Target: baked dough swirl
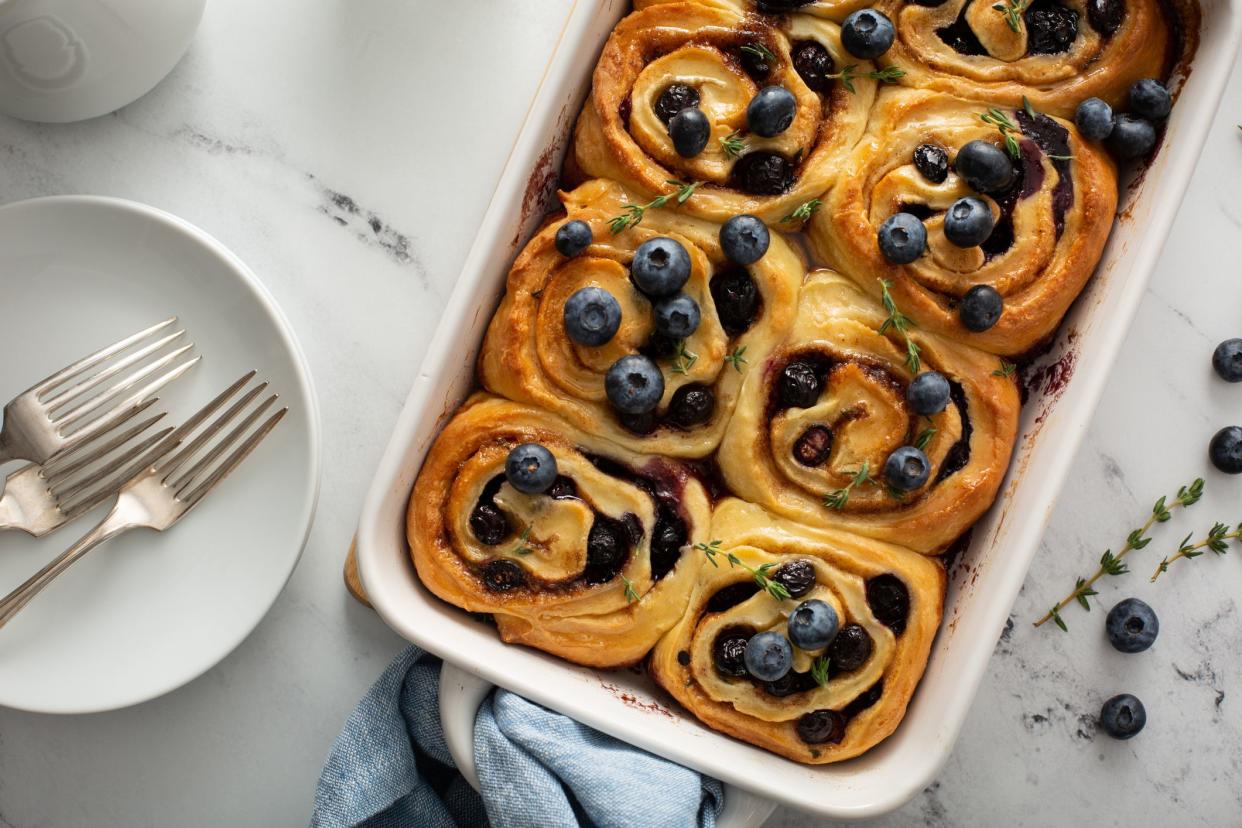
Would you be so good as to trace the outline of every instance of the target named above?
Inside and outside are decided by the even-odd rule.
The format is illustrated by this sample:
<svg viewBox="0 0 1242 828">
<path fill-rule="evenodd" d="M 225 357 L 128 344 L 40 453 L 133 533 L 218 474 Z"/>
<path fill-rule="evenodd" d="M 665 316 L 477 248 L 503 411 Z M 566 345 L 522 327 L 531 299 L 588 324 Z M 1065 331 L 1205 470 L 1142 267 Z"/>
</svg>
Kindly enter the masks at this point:
<svg viewBox="0 0 1242 828">
<path fill-rule="evenodd" d="M 952 387 L 950 405 L 928 418 L 913 413 L 905 397 L 912 376 L 902 335 L 894 330 L 878 335 L 887 313 L 848 279 L 824 269 L 810 274 L 803 288 L 797 321 L 786 340 L 761 364 L 751 369 L 716 459 L 729 489 L 737 496 L 812 526 L 836 528 L 894 543 L 925 553 L 939 553 L 976 521 L 992 503 L 1007 467 L 1016 433 L 1019 402 L 1014 380 L 992 374 L 1000 366 L 997 358 L 911 327 L 908 334 L 920 350 L 920 369 L 942 372 Z M 899 496 L 882 482 L 887 455 L 904 445 L 915 444 L 928 429 L 935 429 L 922 445 L 931 465 L 929 480 L 915 491 Z M 803 366 L 817 378 L 809 397 L 789 404 L 785 375 Z M 848 497 L 830 502 L 826 495 L 848 489 Z M 851 486 L 865 463 L 870 473 Z"/>
<path fill-rule="evenodd" d="M 951 168 L 958 149 L 977 138 L 1005 147 L 1000 130 L 980 119 L 986 107 L 932 92 L 888 88 L 880 94 L 865 136 L 847 161 L 845 174 L 807 228 L 818 257 L 855 279 L 877 298 L 882 280 L 888 280 L 897 306 L 919 326 L 998 354 L 1023 355 L 1051 335 L 1094 271 L 1112 226 L 1117 200 L 1116 168 L 1101 148 L 1081 138 L 1073 124 L 1021 108 L 1002 111 L 1019 132 L 1010 132 L 1021 154 L 1013 186 L 1001 196 L 977 195 Z M 883 221 L 900 210 L 922 217 L 927 230 L 927 252 L 910 265 L 893 265 L 880 252 L 876 235 Z M 944 212 L 958 197 L 979 196 L 991 207 L 996 224 L 989 239 L 979 246 L 963 248 L 950 243 L 943 232 Z M 957 303 L 971 287 L 988 284 L 1002 295 L 1005 307 L 998 323 L 984 332 L 971 332 L 960 323 Z M 926 144 L 941 148 L 949 156 L 949 170 L 942 183 L 933 183 L 920 172 L 913 160 L 916 148 Z"/>
<path fill-rule="evenodd" d="M 685 615 L 656 645 L 649 670 L 665 690 L 710 727 L 803 763 L 822 764 L 845 760 L 867 751 L 894 731 L 923 672 L 942 611 L 945 577 L 940 563 L 893 546 L 828 529 L 811 529 L 773 516 L 753 504 L 727 498 L 713 516 L 711 535 L 721 541 L 718 567 L 702 565 Z M 769 630 L 786 633 L 788 616 L 801 600 L 820 599 L 836 610 L 841 629 L 826 651 L 808 652 L 795 649 L 792 670 L 780 680 L 764 683 L 731 668 L 729 641 Z M 751 569 L 769 565 L 766 576 L 793 586 L 791 599 L 779 600 L 757 587 L 747 569 L 726 563 L 729 552 Z M 811 668 L 821 655 L 829 657 L 825 683 L 818 684 Z"/>
<path fill-rule="evenodd" d="M 692 0 L 698 3 L 715 7 L 737 10 L 741 12 L 775 16 L 791 14 L 804 14 L 840 22 L 853 11 L 875 5 L 869 0 Z M 686 0 L 635 0 L 634 5 L 635 10 L 640 10 L 653 5 L 675 2 L 686 2 Z"/>
<path fill-rule="evenodd" d="M 658 3 L 623 18 L 605 46 L 593 76 L 593 89 L 577 125 L 573 148 L 575 162 L 586 175 L 617 180 L 649 197 L 664 192 L 670 179 L 703 183 L 681 210 L 721 222 L 736 214 L 751 213 L 774 225 L 829 189 L 839 171 L 841 158 L 861 136 L 877 83 L 866 76 L 875 66 L 849 56 L 842 48 L 838 24 L 806 14 L 782 16 L 747 14 L 730 4 Z M 684 86 L 711 123 L 707 148 L 693 158 L 680 157 L 658 110 L 663 95 L 675 85 Z M 796 98 L 796 115 L 789 129 L 769 139 L 747 131 L 747 106 L 757 92 L 767 85 L 781 85 Z M 851 94 L 842 82 L 825 76 L 852 64 L 856 73 Z M 735 134 L 743 147 L 730 153 L 722 140 Z"/>
<path fill-rule="evenodd" d="M 576 663 L 605 668 L 630 664 L 642 658 L 682 613 L 698 562 L 683 560 L 691 545 L 706 538 L 712 508 L 703 487 L 686 467 L 662 458 L 637 455 L 580 432 L 547 412 L 478 393 L 465 402 L 432 445 L 414 487 L 407 516 L 407 535 L 417 572 L 424 585 L 443 600 L 469 611 L 493 614 L 503 641 L 536 647 Z M 524 495 L 508 483 L 503 469 L 510 449 L 526 442 L 540 443 L 556 457 L 559 477 L 546 494 Z"/>
<path fill-rule="evenodd" d="M 539 231 L 519 256 L 510 274 L 506 293 L 489 327 L 480 360 L 480 378 L 488 390 L 556 412 L 584 431 L 598 434 L 633 451 L 679 457 L 707 457 L 718 445 L 748 365 L 761 361 L 792 324 L 798 289 L 806 270 L 802 260 L 779 234 L 772 234 L 769 250 L 759 261 L 745 268 L 727 262 L 719 246 L 719 225 L 664 209 L 647 209 L 641 223 L 614 235 L 608 224 L 633 198 L 618 184 L 594 180 L 561 196 L 568 215 Z M 699 304 L 702 316 L 698 329 L 683 341 L 682 350 L 655 334 L 650 301 L 631 283 L 627 269 L 636 249 L 646 240 L 662 236 L 678 240 L 691 255 L 691 276 L 682 290 Z M 619 357 L 642 351 L 655 358 L 664 375 L 665 391 L 654 420 L 624 424 L 607 399 L 604 381 L 608 369 Z M 563 319 L 565 300 L 582 287 L 600 287 L 612 294 L 621 305 L 621 328 L 606 345 L 591 347 L 574 343 L 566 334 Z M 554 248 L 557 228 L 570 219 L 589 223 L 595 242 L 580 256 L 566 259 Z M 677 401 L 693 390 L 709 392 L 714 400 L 709 418 L 692 426 L 677 423 Z"/>
<path fill-rule="evenodd" d="M 896 26 L 896 42 L 879 62 L 903 69 L 903 85 L 947 93 L 998 106 L 1021 107 L 1024 95 L 1037 109 L 1069 119 L 1080 102 L 1091 96 L 1103 98 L 1115 107 L 1124 104 L 1129 85 L 1142 78 L 1165 77 L 1178 46 L 1161 0 L 1045 0 L 1018 4 L 1013 0 L 930 0 L 918 3 L 905 0 L 882 0 L 877 7 L 890 16 Z M 1005 14 L 993 7 L 997 5 L 1020 5 L 1025 9 L 1014 29 Z"/>
</svg>

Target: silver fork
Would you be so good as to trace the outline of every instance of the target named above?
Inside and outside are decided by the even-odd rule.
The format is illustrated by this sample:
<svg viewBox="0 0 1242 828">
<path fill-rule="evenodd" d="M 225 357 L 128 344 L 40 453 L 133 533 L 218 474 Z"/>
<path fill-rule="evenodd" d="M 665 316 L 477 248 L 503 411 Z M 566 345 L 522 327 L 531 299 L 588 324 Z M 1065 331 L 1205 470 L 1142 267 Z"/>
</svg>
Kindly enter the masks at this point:
<svg viewBox="0 0 1242 828">
<path fill-rule="evenodd" d="M 206 421 L 235 397 L 256 374 L 250 371 L 158 444 L 141 461 L 141 470 L 121 488 L 117 501 L 108 516 L 84 537 L 0 601 L 0 628 L 64 571 L 91 550 L 114 537 L 137 527 L 166 531 L 188 513 L 256 448 L 289 411 L 285 407 L 258 423 L 279 397 L 274 394 L 255 404 L 268 385 L 264 381 L 245 393 L 210 423 Z M 239 422 L 220 437 L 220 433 L 240 418 Z"/>
<path fill-rule="evenodd" d="M 160 413 L 125 429 L 118 428 L 58 455 L 46 464 L 30 464 L 9 476 L 0 497 L 0 530 L 17 529 L 40 538 L 90 511 L 110 498 L 141 469 L 137 464 L 146 458 L 147 452 L 175 430 L 170 426 L 151 434 L 146 433 L 166 416 Z M 131 420 L 156 403 L 157 397 L 145 402 L 130 415 Z"/>
<path fill-rule="evenodd" d="M 37 384 L 8 403 L 3 410 L 3 424 L 0 428 L 0 465 L 12 460 L 25 460 L 38 464 L 46 463 L 58 454 L 118 427 L 130 418 L 162 388 L 192 368 L 202 357 L 189 357 L 193 343 L 172 347 L 185 334 L 184 330 L 173 330 L 177 318 L 172 318 L 113 344 L 81 359 Z"/>
</svg>

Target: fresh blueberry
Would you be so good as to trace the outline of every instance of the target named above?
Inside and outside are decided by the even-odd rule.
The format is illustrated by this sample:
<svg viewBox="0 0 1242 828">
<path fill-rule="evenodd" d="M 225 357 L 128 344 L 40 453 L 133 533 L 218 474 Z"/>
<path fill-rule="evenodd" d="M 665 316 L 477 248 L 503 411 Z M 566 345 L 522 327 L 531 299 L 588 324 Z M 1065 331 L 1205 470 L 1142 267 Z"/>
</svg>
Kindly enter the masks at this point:
<svg viewBox="0 0 1242 828">
<path fill-rule="evenodd" d="M 816 582 L 814 565 L 807 559 L 797 559 L 782 564 L 771 573 L 771 579 L 782 584 L 794 598 L 800 597 L 809 591 Z"/>
<path fill-rule="evenodd" d="M 1105 140 L 1113 130 L 1113 110 L 1108 103 L 1097 97 L 1091 97 L 1079 104 L 1075 114 L 1075 123 L 1083 136 L 1092 140 Z"/>
<path fill-rule="evenodd" d="M 1221 429 L 1211 440 L 1209 448 L 1209 456 L 1212 463 L 1218 470 L 1230 474 L 1237 474 L 1242 473 L 1242 427 L 1230 426 Z"/>
<path fill-rule="evenodd" d="M 936 184 L 942 183 L 946 180 L 948 172 L 948 156 L 944 148 L 936 144 L 924 143 L 916 147 L 913 154 L 913 162 L 923 177 L 930 182 Z"/>
<path fill-rule="evenodd" d="M 786 131 L 792 124 L 796 115 L 797 103 L 793 94 L 787 89 L 778 85 L 770 85 L 759 90 L 747 107 L 747 124 L 750 131 L 763 137 L 774 137 Z"/>
<path fill-rule="evenodd" d="M 686 107 L 673 116 L 669 123 L 669 133 L 678 154 L 685 158 L 692 158 L 700 154 L 705 148 L 709 140 L 711 127 L 707 116 L 697 107 Z"/>
<path fill-rule="evenodd" d="M 667 126 L 676 114 L 686 108 L 698 107 L 701 99 L 698 91 L 695 87 L 680 83 L 673 83 L 664 90 L 658 98 L 653 107 L 657 117 Z"/>
<path fill-rule="evenodd" d="M 684 428 L 690 428 L 704 423 L 711 419 L 715 408 L 715 394 L 710 387 L 699 383 L 692 383 L 680 387 L 671 395 L 667 413 L 668 419 L 675 424 Z"/>
<path fill-rule="evenodd" d="M 884 471 L 885 481 L 896 490 L 903 492 L 914 491 L 926 483 L 930 474 L 930 462 L 923 451 L 913 446 L 903 446 L 891 453 L 885 462 Z"/>
<path fill-rule="evenodd" d="M 567 257 L 575 257 L 585 251 L 593 241 L 593 235 L 589 224 L 581 220 L 572 220 L 558 227 L 555 238 L 555 245 L 558 252 Z"/>
<path fill-rule="evenodd" d="M 843 47 L 854 57 L 866 60 L 874 59 L 885 53 L 892 46 L 895 36 L 895 29 L 890 19 L 875 9 L 861 9 L 846 16 L 841 28 L 841 39 Z"/>
<path fill-rule="evenodd" d="M 1108 145 L 1114 154 L 1123 159 L 1134 159 L 1146 155 L 1154 148 L 1156 141 L 1156 132 L 1152 123 L 1144 118 L 1126 113 L 1115 116 L 1113 129 L 1108 139 Z"/>
<path fill-rule="evenodd" d="M 640 355 L 627 355 L 617 360 L 609 369 L 605 378 L 605 388 L 608 399 L 616 409 L 625 414 L 638 415 L 653 411 L 659 403 L 664 393 L 664 378 L 657 364 L 648 358 Z"/>
<path fill-rule="evenodd" d="M 926 245 L 926 229 L 922 222 L 912 213 L 900 212 L 891 216 L 883 222 L 878 231 L 878 242 L 881 252 L 888 261 L 894 264 L 908 264 L 918 259 L 924 252 Z"/>
<path fill-rule="evenodd" d="M 1242 381 L 1242 339 L 1235 338 L 1222 341 L 1214 351 L 1212 361 L 1213 366 L 1217 374 L 1223 379 L 1229 382 L 1234 383 Z"/>
<path fill-rule="evenodd" d="M 681 289 L 689 278 L 691 267 L 690 255 L 678 241 L 664 237 L 657 237 L 644 242 L 636 251 L 630 267 L 631 277 L 637 287 L 646 295 L 656 297 L 671 296 Z"/>
<path fill-rule="evenodd" d="M 996 289 L 988 285 L 975 285 L 964 295 L 959 306 L 959 317 L 964 327 L 973 332 L 983 332 L 995 325 L 1003 312 L 1003 299 Z"/>
<path fill-rule="evenodd" d="M 779 388 L 781 401 L 786 407 L 809 408 L 817 403 L 821 388 L 820 381 L 812 365 L 805 362 L 791 362 L 782 371 Z"/>
<path fill-rule="evenodd" d="M 745 661 L 748 672 L 755 678 L 761 681 L 774 681 L 783 677 L 791 669 L 793 653 L 791 643 L 782 635 L 773 631 L 767 631 L 756 634 L 748 641 L 745 652 Z"/>
<path fill-rule="evenodd" d="M 907 388 L 906 399 L 912 410 L 918 415 L 929 416 L 939 413 L 947 407 L 950 397 L 950 384 L 943 374 L 933 371 L 927 371 L 917 375 Z"/>
<path fill-rule="evenodd" d="M 1126 740 L 1136 735 L 1144 728 L 1146 721 L 1146 713 L 1142 702 L 1131 694 L 1120 694 L 1107 700 L 1102 707 L 1100 717 L 1100 724 L 1106 733 L 1115 739 Z"/>
<path fill-rule="evenodd" d="M 620 304 L 609 292 L 597 287 L 586 287 L 578 290 L 570 296 L 565 305 L 563 315 L 566 332 L 570 339 L 581 345 L 596 347 L 604 345 L 612 339 L 619 329 L 622 315 Z"/>
<path fill-rule="evenodd" d="M 992 212 L 988 205 L 980 199 L 973 197 L 963 197 L 954 202 L 945 214 L 943 227 L 946 238 L 956 246 L 966 248 L 980 245 L 991 235 L 994 224 Z"/>
<path fill-rule="evenodd" d="M 1157 616 L 1149 605 L 1137 598 L 1129 598 L 1121 601 L 1110 610 L 1106 618 L 1106 632 L 1110 642 L 1119 651 L 1125 653 L 1136 653 L 1146 650 L 1152 646 L 1159 632 L 1159 624 Z"/>
<path fill-rule="evenodd" d="M 1157 80 L 1148 78 L 1136 81 L 1130 88 L 1129 93 L 1130 108 L 1134 113 L 1151 120 L 1161 120 L 1169 116 L 1172 105 L 1172 98 L 1166 87 Z"/>
<path fill-rule="evenodd" d="M 548 449 L 536 443 L 524 443 L 513 448 L 508 454 L 505 467 L 506 480 L 517 490 L 529 494 L 538 494 L 547 491 L 556 479 L 558 474 L 556 459 Z"/>
<path fill-rule="evenodd" d="M 811 599 L 798 605 L 788 618 L 788 631 L 789 637 L 794 646 L 807 651 L 820 649 L 826 647 L 837 633 L 840 626 L 840 620 L 837 613 L 832 606 L 821 600 Z"/>
<path fill-rule="evenodd" d="M 726 257 L 739 265 L 750 265 L 762 258 L 769 248 L 770 242 L 770 232 L 762 220 L 750 214 L 740 214 L 730 218 L 722 225 L 719 236 L 722 249 Z"/>
<path fill-rule="evenodd" d="M 1008 155 L 995 145 L 987 141 L 977 139 L 969 142 L 958 151 L 955 161 L 955 170 L 974 189 L 982 193 L 995 194 L 1005 192 L 1012 184 L 1015 177 L 1014 167 Z"/>
<path fill-rule="evenodd" d="M 659 300 L 654 304 L 654 317 L 656 330 L 666 336 L 676 339 L 683 339 L 692 335 L 699 327 L 701 317 L 699 305 L 694 300 L 683 292 L 667 298 Z"/>
</svg>

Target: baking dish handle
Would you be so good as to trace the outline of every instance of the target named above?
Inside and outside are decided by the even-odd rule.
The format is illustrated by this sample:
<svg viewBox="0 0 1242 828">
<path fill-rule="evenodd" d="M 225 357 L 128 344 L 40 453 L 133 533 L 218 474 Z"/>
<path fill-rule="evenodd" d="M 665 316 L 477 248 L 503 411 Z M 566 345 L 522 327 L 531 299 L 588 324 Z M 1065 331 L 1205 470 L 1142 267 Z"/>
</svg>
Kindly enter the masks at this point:
<svg viewBox="0 0 1242 828">
<path fill-rule="evenodd" d="M 494 686 L 489 682 L 446 662 L 442 666 L 440 678 L 440 714 L 443 732 L 448 749 L 457 767 L 467 781 L 475 790 L 480 789 L 474 757 L 474 725 L 477 711 Z M 716 822 L 717 828 L 759 828 L 777 807 L 774 803 L 732 786 L 725 784 L 725 804 Z"/>
</svg>

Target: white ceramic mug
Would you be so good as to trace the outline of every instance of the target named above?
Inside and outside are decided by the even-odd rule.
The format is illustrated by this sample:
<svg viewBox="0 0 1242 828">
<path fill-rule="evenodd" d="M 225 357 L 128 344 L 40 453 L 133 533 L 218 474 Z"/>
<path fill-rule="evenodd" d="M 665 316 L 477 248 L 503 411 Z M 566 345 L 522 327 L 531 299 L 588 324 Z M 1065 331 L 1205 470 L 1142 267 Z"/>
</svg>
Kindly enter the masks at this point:
<svg viewBox="0 0 1242 828">
<path fill-rule="evenodd" d="M 141 97 L 166 76 L 185 53 L 199 24 L 206 0 L 0 0 L 0 113 L 33 121 L 68 122 L 105 115 Z"/>
</svg>

